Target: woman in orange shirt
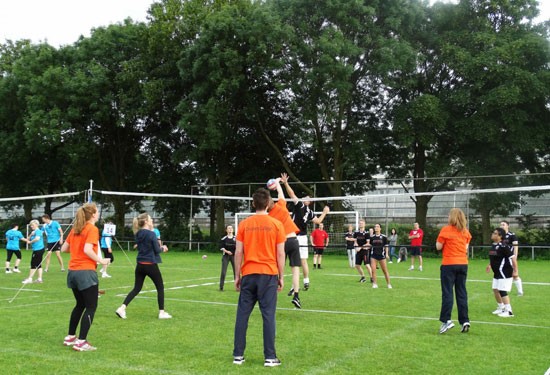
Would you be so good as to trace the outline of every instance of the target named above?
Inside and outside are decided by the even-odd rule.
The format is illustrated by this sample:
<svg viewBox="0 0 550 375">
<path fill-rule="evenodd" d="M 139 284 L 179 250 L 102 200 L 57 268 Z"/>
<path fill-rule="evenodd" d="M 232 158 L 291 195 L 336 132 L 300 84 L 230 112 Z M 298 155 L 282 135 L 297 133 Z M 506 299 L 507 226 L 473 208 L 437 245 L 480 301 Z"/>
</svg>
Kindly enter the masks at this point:
<svg viewBox="0 0 550 375">
<path fill-rule="evenodd" d="M 442 252 L 443 257 L 440 272 L 442 295 L 442 302 L 440 316 L 441 325 L 439 333 L 444 333 L 455 326 L 451 319 L 453 304 L 453 286 L 455 291 L 458 311 L 458 319 L 462 327 L 461 332 L 465 333 L 469 331 L 470 325 L 468 313 L 468 305 L 466 285 L 468 266 L 468 247 L 471 240 L 471 235 L 467 228 L 467 222 L 464 212 L 458 208 L 454 208 L 450 210 L 448 221 L 448 225 L 442 228 L 437 239 L 436 245 L 436 249 Z"/>
<path fill-rule="evenodd" d="M 73 347 L 75 351 L 92 351 L 97 349 L 87 342 L 86 338 L 92 323 L 97 306 L 98 298 L 98 289 L 97 264 L 108 264 L 111 260 L 99 258 L 98 253 L 99 230 L 95 225 L 99 216 L 96 205 L 92 203 L 88 203 L 78 208 L 73 227 L 61 248 L 61 252 L 70 252 L 67 280 L 67 286 L 72 289 L 76 302 L 70 317 L 68 334 L 64 340 L 64 345 Z M 77 340 L 76 329 L 80 321 L 80 332 Z"/>
</svg>

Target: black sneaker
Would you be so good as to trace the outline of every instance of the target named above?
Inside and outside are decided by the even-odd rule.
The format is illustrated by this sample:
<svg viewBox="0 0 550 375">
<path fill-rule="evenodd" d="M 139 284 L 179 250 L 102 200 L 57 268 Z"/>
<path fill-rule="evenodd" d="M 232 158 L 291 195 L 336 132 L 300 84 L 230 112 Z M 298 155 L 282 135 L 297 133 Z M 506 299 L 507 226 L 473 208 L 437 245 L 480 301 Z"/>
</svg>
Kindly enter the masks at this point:
<svg viewBox="0 0 550 375">
<path fill-rule="evenodd" d="M 292 287 L 289 292 L 288 291 L 287 296 L 292 296 L 294 292 L 294 290 Z"/>
<path fill-rule="evenodd" d="M 245 362 L 245 358 L 242 356 L 235 356 L 233 360 L 233 364 L 240 365 L 244 363 Z"/>
<path fill-rule="evenodd" d="M 469 332 L 470 327 L 470 323 L 469 322 L 465 322 L 462 326 L 461 333 L 465 333 Z"/>
<path fill-rule="evenodd" d="M 281 361 L 277 358 L 273 359 L 265 359 L 264 363 L 264 367 L 274 367 L 279 366 L 281 365 Z"/>
<path fill-rule="evenodd" d="M 309 283 L 304 283 L 304 289 L 306 292 L 309 288 Z"/>
<path fill-rule="evenodd" d="M 361 277 L 359 281 L 361 283 L 365 283 L 366 281 L 365 277 Z"/>
<path fill-rule="evenodd" d="M 299 298 L 298 297 L 294 297 L 291 302 L 293 303 L 296 308 L 301 309 L 301 303 Z"/>
<path fill-rule="evenodd" d="M 319 269 L 322 269 L 321 265 L 320 264 L 316 267 Z"/>
</svg>

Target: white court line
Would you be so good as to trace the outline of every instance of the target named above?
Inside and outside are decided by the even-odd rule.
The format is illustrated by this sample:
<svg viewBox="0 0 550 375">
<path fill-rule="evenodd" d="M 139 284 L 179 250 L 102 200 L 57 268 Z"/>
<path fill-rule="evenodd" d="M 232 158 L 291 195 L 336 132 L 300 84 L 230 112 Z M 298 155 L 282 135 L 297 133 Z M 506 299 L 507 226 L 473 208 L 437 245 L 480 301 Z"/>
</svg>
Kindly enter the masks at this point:
<svg viewBox="0 0 550 375">
<path fill-rule="evenodd" d="M 315 313 L 341 315 L 361 316 L 402 319 L 419 320 L 434 321 L 439 321 L 439 318 L 398 315 L 357 312 L 313 309 L 302 309 L 278 307 L 277 310 L 288 311 L 295 311 L 298 313 Z M 527 328 L 544 329 L 550 329 L 550 326 L 544 326 L 524 324 L 519 324 L 499 322 L 481 321 L 472 320 L 471 323 L 480 324 Z M 217 302 L 213 301 L 193 300 L 173 298 L 165 298 L 165 300 L 180 302 L 217 305 L 231 306 L 236 307 L 237 303 Z M 153 297 L 142 296 L 144 297 L 136 296 L 136 298 L 147 299 L 153 299 Z M 256 304 L 255 309 L 259 308 Z"/>
<path fill-rule="evenodd" d="M 42 290 L 30 289 L 23 289 L 20 291 L 25 292 L 42 292 Z M 21 288 L 14 288 L 0 287 L 1 290 L 18 290 Z"/>
<path fill-rule="evenodd" d="M 417 277 L 411 276 L 396 276 L 390 275 L 391 279 L 395 279 L 418 280 L 440 281 L 440 278 Z M 550 283 L 544 282 L 529 282 L 522 279 L 522 284 L 527 285 L 535 285 L 550 286 Z M 341 274 L 328 273 L 325 275 L 329 276 L 350 277 L 359 277 L 359 275 Z M 492 283 L 492 278 L 488 279 L 481 280 L 473 279 L 467 279 L 467 282 L 491 283 Z"/>
</svg>

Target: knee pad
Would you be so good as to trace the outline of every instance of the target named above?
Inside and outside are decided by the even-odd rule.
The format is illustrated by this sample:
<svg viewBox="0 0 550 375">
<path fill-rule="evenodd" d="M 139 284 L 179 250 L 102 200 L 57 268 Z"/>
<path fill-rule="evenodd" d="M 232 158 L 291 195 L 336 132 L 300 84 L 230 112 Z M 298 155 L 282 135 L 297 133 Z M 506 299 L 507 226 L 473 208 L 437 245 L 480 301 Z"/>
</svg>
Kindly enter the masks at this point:
<svg viewBox="0 0 550 375">
<path fill-rule="evenodd" d="M 499 293 L 501 297 L 504 297 L 508 295 L 508 292 L 506 291 L 500 291 L 499 289 Z"/>
</svg>

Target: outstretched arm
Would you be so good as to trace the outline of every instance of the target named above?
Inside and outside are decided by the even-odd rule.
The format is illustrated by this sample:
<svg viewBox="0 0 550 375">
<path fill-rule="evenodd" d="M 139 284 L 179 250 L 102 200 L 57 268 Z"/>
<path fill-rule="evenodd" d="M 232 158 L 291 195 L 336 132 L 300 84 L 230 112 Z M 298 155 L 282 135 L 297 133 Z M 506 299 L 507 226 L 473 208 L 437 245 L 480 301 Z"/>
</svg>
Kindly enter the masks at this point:
<svg viewBox="0 0 550 375">
<path fill-rule="evenodd" d="M 288 182 L 288 175 L 285 173 L 281 173 L 281 176 L 280 181 L 282 181 L 284 185 L 290 199 L 295 203 L 296 203 L 300 200 L 298 198 L 291 187 L 290 186 Z"/>
<path fill-rule="evenodd" d="M 330 210 L 329 206 L 327 204 L 323 209 L 323 210 L 322 214 L 318 217 L 314 217 L 312 220 L 313 223 L 318 224 L 322 223 L 324 219 Z"/>
</svg>

